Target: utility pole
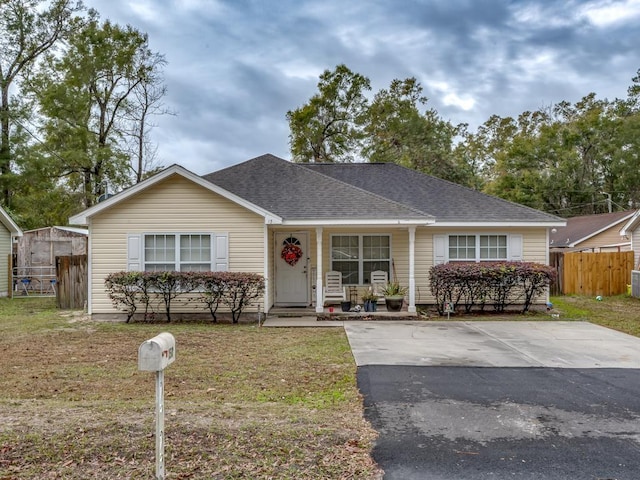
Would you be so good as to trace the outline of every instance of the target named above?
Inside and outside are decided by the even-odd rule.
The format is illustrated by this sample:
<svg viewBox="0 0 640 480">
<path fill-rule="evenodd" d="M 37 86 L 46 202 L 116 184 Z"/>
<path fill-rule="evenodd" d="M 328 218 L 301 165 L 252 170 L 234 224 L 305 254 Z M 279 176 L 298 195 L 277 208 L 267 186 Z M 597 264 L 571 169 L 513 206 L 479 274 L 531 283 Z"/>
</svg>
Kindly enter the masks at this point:
<svg viewBox="0 0 640 480">
<path fill-rule="evenodd" d="M 606 192 L 599 192 L 603 195 L 605 195 L 607 196 L 607 200 L 608 212 L 611 213 L 612 213 L 612 195 Z"/>
</svg>

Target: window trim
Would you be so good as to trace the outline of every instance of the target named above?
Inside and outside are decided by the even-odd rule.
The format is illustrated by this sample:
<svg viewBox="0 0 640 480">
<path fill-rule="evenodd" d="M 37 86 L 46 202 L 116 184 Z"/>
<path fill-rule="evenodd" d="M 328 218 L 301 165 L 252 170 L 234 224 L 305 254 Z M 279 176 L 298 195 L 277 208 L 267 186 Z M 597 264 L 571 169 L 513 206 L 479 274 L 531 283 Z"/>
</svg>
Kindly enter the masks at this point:
<svg viewBox="0 0 640 480">
<path fill-rule="evenodd" d="M 488 262 L 512 261 L 511 238 L 515 235 L 519 235 L 521 238 L 521 234 L 512 234 L 501 232 L 485 232 L 479 233 L 475 232 L 461 232 L 457 233 L 449 233 L 444 235 L 445 239 L 445 258 L 446 262 L 473 262 L 475 263 Z M 460 258 L 451 259 L 449 255 L 449 242 L 451 237 L 475 237 L 475 258 L 459 259 Z M 482 237 L 504 237 L 506 241 L 506 258 L 481 258 L 481 245 L 480 238 Z"/>
<path fill-rule="evenodd" d="M 215 240 L 216 234 L 213 232 L 184 232 L 145 232 L 141 234 L 141 265 L 143 270 L 146 270 L 147 263 L 145 246 L 147 237 L 161 235 L 174 237 L 174 251 L 175 255 L 173 271 L 180 272 L 182 264 L 192 264 L 199 263 L 203 265 L 207 265 L 207 262 L 199 262 L 187 261 L 183 262 L 180 257 L 181 251 L 181 245 L 180 241 L 183 236 L 205 235 L 209 237 L 209 246 L 210 258 L 208 264 L 208 270 L 213 272 L 215 263 Z M 156 262 L 167 264 L 171 262 Z"/>
<path fill-rule="evenodd" d="M 386 261 L 389 265 L 389 277 L 391 274 L 393 253 L 393 244 L 392 246 L 393 235 L 389 233 L 378 233 L 374 232 L 368 233 L 352 233 L 347 232 L 343 233 L 334 233 L 330 235 L 329 250 L 329 270 L 333 270 L 333 265 L 334 259 L 332 258 L 333 240 L 336 237 L 358 237 L 358 257 L 357 261 L 358 265 L 358 283 L 344 283 L 344 285 L 369 285 L 364 282 L 364 270 L 363 266 L 364 262 L 379 261 Z M 363 237 L 386 237 L 389 241 L 389 259 L 367 259 L 363 258 L 364 246 Z M 348 260 L 351 261 L 356 262 L 356 260 Z"/>
</svg>

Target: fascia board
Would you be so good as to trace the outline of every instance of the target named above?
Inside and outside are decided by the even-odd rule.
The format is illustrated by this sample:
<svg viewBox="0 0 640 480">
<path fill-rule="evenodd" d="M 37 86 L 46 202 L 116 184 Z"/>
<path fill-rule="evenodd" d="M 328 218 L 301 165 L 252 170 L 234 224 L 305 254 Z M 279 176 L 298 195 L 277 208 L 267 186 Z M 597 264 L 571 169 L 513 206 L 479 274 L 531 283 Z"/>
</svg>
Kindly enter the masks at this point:
<svg viewBox="0 0 640 480">
<path fill-rule="evenodd" d="M 144 190 L 164 180 L 173 174 L 177 174 L 243 207 L 265 218 L 265 223 L 280 223 L 282 220 L 279 216 L 259 207 L 232 193 L 210 182 L 182 167 L 178 165 L 173 165 L 150 178 L 129 188 L 94 206 L 69 218 L 69 223 L 73 225 L 88 225 L 88 219 L 118 203 L 119 203 Z"/>
<path fill-rule="evenodd" d="M 10 232 L 12 236 L 21 237 L 23 234 L 22 230 L 18 226 L 8 214 L 4 209 L 0 208 L 0 221 Z"/>
<path fill-rule="evenodd" d="M 566 221 L 550 221 L 546 222 L 437 222 L 431 226 L 436 227 L 458 227 L 462 228 L 471 227 L 488 227 L 493 228 L 497 227 L 501 228 L 512 227 L 543 227 L 547 228 L 558 227 L 562 227 L 566 226 Z"/>
<path fill-rule="evenodd" d="M 282 223 L 283 226 L 321 226 L 325 227 L 332 226 L 397 226 L 408 225 L 425 226 L 433 224 L 433 220 L 417 219 L 398 219 L 394 220 L 384 219 L 320 219 L 300 219 L 298 220 L 284 220 Z"/>
<path fill-rule="evenodd" d="M 634 231 L 640 222 L 640 209 L 633 214 L 633 215 L 623 227 L 620 231 L 620 236 L 627 236 Z"/>
</svg>

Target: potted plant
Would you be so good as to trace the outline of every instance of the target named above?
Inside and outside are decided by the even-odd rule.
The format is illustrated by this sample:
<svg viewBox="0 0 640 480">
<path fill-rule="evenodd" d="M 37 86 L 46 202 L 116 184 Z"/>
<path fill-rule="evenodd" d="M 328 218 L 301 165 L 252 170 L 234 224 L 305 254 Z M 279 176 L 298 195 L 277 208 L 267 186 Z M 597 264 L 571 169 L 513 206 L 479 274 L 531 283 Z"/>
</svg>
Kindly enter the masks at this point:
<svg viewBox="0 0 640 480">
<path fill-rule="evenodd" d="M 377 306 L 378 296 L 369 288 L 362 296 L 361 298 L 363 302 L 365 312 L 374 312 L 377 310 Z"/>
<path fill-rule="evenodd" d="M 388 311 L 400 311 L 403 305 L 404 297 L 407 291 L 407 288 L 400 285 L 399 282 L 388 282 L 381 292 L 385 299 L 385 303 Z"/>
</svg>

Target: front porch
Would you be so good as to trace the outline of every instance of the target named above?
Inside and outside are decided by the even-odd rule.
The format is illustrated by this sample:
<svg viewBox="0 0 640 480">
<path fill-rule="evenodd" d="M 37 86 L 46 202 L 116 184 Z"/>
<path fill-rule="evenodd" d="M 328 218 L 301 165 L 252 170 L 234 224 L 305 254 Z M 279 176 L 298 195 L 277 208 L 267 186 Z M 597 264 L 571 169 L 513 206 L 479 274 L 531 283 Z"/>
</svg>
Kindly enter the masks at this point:
<svg viewBox="0 0 640 480">
<path fill-rule="evenodd" d="M 266 239 L 268 252 L 265 258 L 265 272 L 268 272 L 264 303 L 265 309 L 274 306 L 281 315 L 297 306 L 309 306 L 302 313 L 309 313 L 320 318 L 333 318 L 346 315 L 340 309 L 339 300 L 332 290 L 330 294 L 325 291 L 328 281 L 327 273 L 341 273 L 341 286 L 344 290 L 343 300 L 350 300 L 352 304 L 361 302 L 362 296 L 373 288 L 374 280 L 373 275 L 385 273 L 385 280 L 375 282 L 378 286 L 390 281 L 398 283 L 406 291 L 404 311 L 399 315 L 382 308 L 372 316 L 364 312 L 350 312 L 346 317 L 362 318 L 369 315 L 375 318 L 415 317 L 420 285 L 416 284 L 416 224 L 381 223 L 369 221 L 361 224 L 337 224 L 318 226 L 310 229 L 308 225 L 291 228 L 270 225 Z M 329 306 L 332 302 L 336 304 L 331 312 Z"/>
<path fill-rule="evenodd" d="M 298 318 L 311 319 L 324 322 L 331 321 L 370 321 L 393 320 L 417 320 L 420 315 L 416 312 L 409 312 L 405 306 L 403 310 L 398 312 L 393 312 L 387 311 L 384 305 L 379 305 L 376 312 L 342 312 L 339 307 L 324 307 L 322 312 L 317 312 L 315 307 L 275 307 L 269 310 L 265 320 L 278 320 L 278 324 L 290 322 L 292 327 Z"/>
</svg>

